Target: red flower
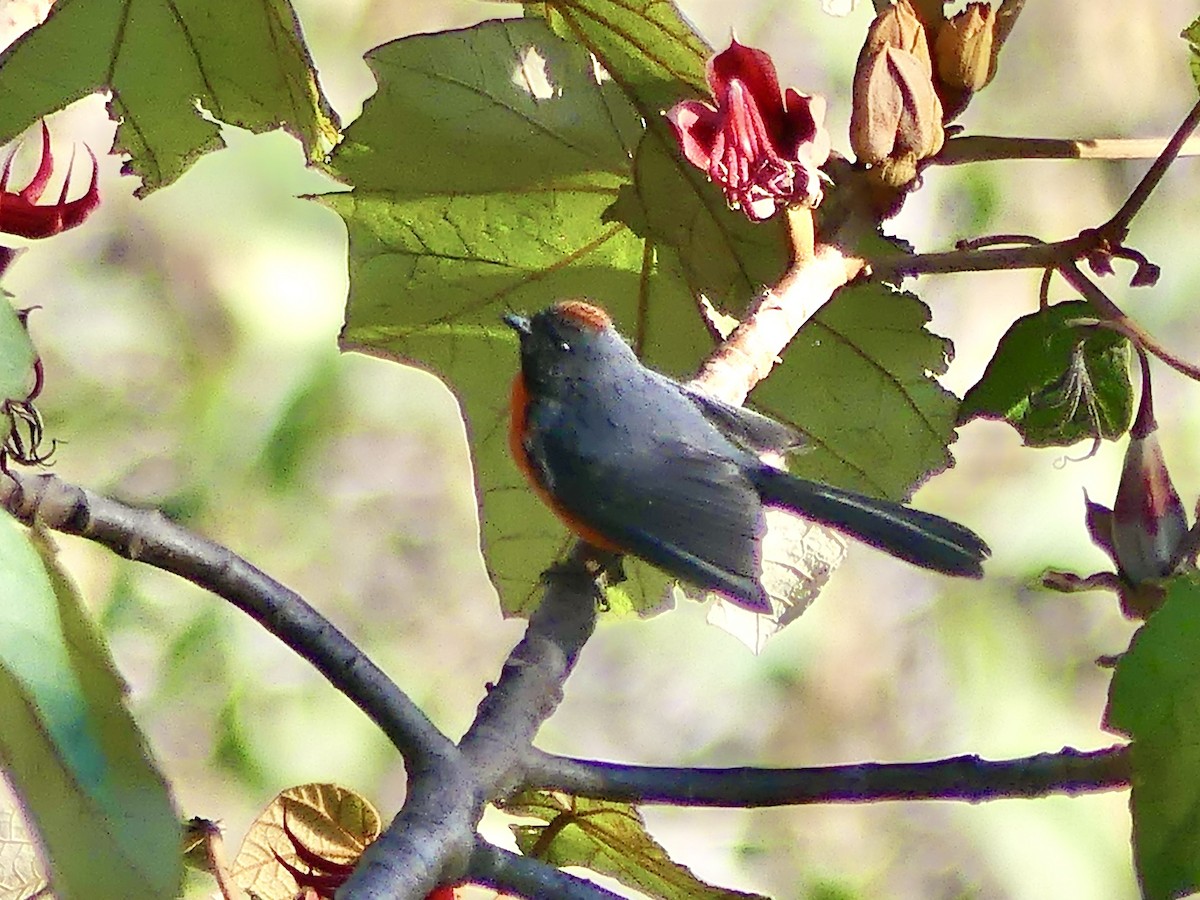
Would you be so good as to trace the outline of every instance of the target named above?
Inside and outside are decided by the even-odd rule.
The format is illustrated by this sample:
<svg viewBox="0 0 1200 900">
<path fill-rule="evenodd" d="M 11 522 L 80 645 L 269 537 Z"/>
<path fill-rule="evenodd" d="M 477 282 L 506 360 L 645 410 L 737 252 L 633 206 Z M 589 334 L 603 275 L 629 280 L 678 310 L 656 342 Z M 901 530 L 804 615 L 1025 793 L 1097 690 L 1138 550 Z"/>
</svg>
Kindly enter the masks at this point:
<svg viewBox="0 0 1200 900">
<path fill-rule="evenodd" d="M 707 77 L 716 101 L 716 108 L 697 100 L 682 101 L 667 112 L 685 158 L 721 186 L 731 208 L 742 210 L 751 220 L 765 220 L 781 207 L 795 202 L 816 207 L 822 197 L 819 168 L 829 156 L 830 138 L 823 126 L 825 99 L 818 95 L 804 95 L 790 88 L 782 96 L 775 68 L 767 53 L 743 46 L 734 39 L 729 48 L 708 61 Z"/>
<path fill-rule="evenodd" d="M 38 168 L 28 185 L 20 191 L 10 192 L 7 187 L 16 148 L 11 151 L 0 173 L 0 231 L 28 238 L 39 238 L 51 236 L 81 224 L 99 204 L 97 160 L 90 148 L 84 146 L 92 160 L 93 172 L 87 193 L 75 200 L 67 201 L 72 160 L 57 202 L 49 205 L 37 205 L 50 179 L 54 164 L 48 127 L 42 122 L 42 152 Z"/>
</svg>

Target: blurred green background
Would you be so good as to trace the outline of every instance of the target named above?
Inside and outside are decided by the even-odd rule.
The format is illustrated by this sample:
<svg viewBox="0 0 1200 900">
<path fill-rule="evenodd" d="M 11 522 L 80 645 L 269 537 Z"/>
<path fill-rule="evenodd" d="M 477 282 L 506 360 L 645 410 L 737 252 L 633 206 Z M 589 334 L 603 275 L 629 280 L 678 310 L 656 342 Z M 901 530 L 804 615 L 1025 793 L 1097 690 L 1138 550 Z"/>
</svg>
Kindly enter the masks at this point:
<svg viewBox="0 0 1200 900">
<path fill-rule="evenodd" d="M 43 409 L 61 477 L 129 501 L 153 505 L 229 546 L 304 595 L 361 644 L 452 736 L 460 734 L 523 627 L 500 617 L 480 560 L 466 435 L 451 392 L 429 375 L 335 350 L 347 290 L 345 230 L 334 213 L 298 195 L 329 189 L 288 136 L 225 131 L 228 149 L 206 157 L 175 185 L 138 202 L 114 158 L 101 159 L 103 205 L 85 227 L 30 247 L 4 279 L 20 306 L 41 305 L 29 322 L 47 369 Z M 959 464 L 919 492 L 915 503 L 962 521 L 989 539 L 995 555 L 982 585 L 939 580 L 858 546 L 818 603 L 756 658 L 691 605 L 653 620 L 601 626 L 538 744 L 549 751 L 643 763 L 804 765 L 919 760 L 969 752 L 995 758 L 1113 742 L 1098 726 L 1109 676 L 1093 660 L 1123 649 L 1132 630 L 1109 595 L 1056 596 L 1031 587 L 1047 565 L 1089 573 L 1108 564 L 1083 530 L 1083 489 L 1106 504 L 1115 492 L 1123 444 L 1080 462 L 1087 449 L 1026 451 L 1006 425 L 973 422 L 953 448 Z M 365 793 L 389 817 L 403 798 L 402 764 L 366 719 L 297 658 L 226 604 L 170 576 L 117 559 L 83 540 L 58 539 L 132 686 L 131 704 L 176 792 L 182 814 L 220 819 L 234 848 L 250 820 L 280 789 L 306 781 L 336 781 Z M 744 812 L 647 809 L 653 834 L 704 879 L 781 898 L 1133 898 L 1125 793 L 1079 797 L 983 804 L 897 803 Z M 998 77 L 961 119 L 969 132 L 1046 137 L 1165 137 L 1196 100 L 1179 31 L 1197 14 L 1193 2 L 1106 3 L 1030 3 L 1001 59 Z M 1103 222 L 1122 202 L 1148 162 L 1028 162 L 935 169 L 890 229 L 925 251 L 947 249 L 959 238 L 1006 231 L 1059 239 Z M 846 154 L 849 83 L 871 4 L 842 19 L 824 15 L 817 0 L 704 1 L 679 4 L 712 44 L 730 36 L 773 53 L 783 83 L 828 96 L 835 147 Z M 294 0 L 327 94 L 347 122 L 374 88 L 361 53 L 386 40 L 513 13 L 514 6 L 460 0 Z M 1195 161 L 1181 160 L 1134 224 L 1130 242 L 1164 268 L 1157 288 L 1129 291 L 1120 274 L 1103 285 L 1125 309 L 1185 358 L 1200 358 L 1193 299 L 1200 293 L 1200 255 L 1192 245 L 1200 188 Z M 1036 272 L 925 278 L 916 287 L 958 350 L 945 384 L 960 394 L 977 379 L 1007 324 L 1036 306 Z M 1161 440 L 1185 504 L 1200 494 L 1197 386 L 1155 367 Z M 113 128 L 96 96 L 52 119 L 53 133 L 108 148 Z M 501 817 L 484 822 L 489 837 L 506 840 Z M 194 897 L 211 895 L 212 884 L 196 879 Z"/>
</svg>

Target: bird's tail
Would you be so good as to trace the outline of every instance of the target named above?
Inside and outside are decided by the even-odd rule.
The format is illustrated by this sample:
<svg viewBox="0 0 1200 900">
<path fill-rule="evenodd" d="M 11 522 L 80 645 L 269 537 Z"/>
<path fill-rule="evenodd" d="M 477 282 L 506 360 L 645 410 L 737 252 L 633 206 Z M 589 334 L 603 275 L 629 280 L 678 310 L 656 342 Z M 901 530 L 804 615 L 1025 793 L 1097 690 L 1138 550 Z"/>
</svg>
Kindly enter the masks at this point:
<svg viewBox="0 0 1200 900">
<path fill-rule="evenodd" d="M 982 577 L 982 560 L 991 554 L 985 542 L 968 528 L 941 517 L 888 501 L 802 479 L 765 464 L 753 477 L 765 505 L 789 508 L 805 517 L 844 532 L 892 555 L 922 567 L 948 574 L 972 577 Z"/>
</svg>

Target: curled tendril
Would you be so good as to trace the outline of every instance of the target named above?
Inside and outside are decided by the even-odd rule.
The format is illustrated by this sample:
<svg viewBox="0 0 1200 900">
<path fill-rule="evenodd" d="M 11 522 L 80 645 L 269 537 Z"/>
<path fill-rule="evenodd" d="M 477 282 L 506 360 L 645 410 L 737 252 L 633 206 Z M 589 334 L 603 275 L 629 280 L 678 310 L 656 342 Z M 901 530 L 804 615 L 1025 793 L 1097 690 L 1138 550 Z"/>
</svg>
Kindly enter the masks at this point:
<svg viewBox="0 0 1200 900">
<path fill-rule="evenodd" d="M 9 429 L 0 452 L 0 471 L 7 473 L 7 464 L 10 460 L 27 466 L 48 464 L 57 448 L 57 441 L 51 439 L 49 449 L 45 449 L 45 439 L 44 424 L 40 413 L 32 402 L 32 397 L 24 400 L 7 400 L 1 408 L 9 423 Z"/>
<path fill-rule="evenodd" d="M 0 473 L 10 476 L 9 461 L 28 466 L 49 464 L 57 448 L 58 442 L 51 438 L 49 449 L 45 449 L 45 432 L 43 418 L 33 402 L 41 394 L 44 384 L 44 369 L 40 355 L 33 362 L 33 383 L 25 399 L 9 399 L 0 404 L 0 413 L 8 422 L 8 430 L 0 446 Z M 30 312 L 39 307 L 31 307 L 17 312 L 20 323 L 25 327 Z"/>
</svg>

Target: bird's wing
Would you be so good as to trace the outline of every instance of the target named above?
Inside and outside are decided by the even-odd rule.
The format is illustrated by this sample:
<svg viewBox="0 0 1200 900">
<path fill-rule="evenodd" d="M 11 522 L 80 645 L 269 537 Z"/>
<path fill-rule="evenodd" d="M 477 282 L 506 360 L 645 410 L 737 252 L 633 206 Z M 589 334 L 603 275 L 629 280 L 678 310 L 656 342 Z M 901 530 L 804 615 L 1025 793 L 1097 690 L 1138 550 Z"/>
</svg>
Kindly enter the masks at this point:
<svg viewBox="0 0 1200 900">
<path fill-rule="evenodd" d="M 585 522 L 613 544 L 688 582 L 725 593 L 756 609 L 770 609 L 760 582 L 759 538 L 762 530 L 762 508 L 756 489 L 743 472 L 737 458 L 661 437 L 653 448 L 609 447 L 598 452 L 595 447 L 581 447 L 567 435 L 552 432 L 540 443 L 541 471 L 555 473 L 551 493 L 566 510 Z"/>
<path fill-rule="evenodd" d="M 678 388 L 725 437 L 742 448 L 755 453 L 794 451 L 804 445 L 804 437 L 793 428 L 745 407 L 734 406 L 686 384 L 679 384 Z"/>
</svg>

